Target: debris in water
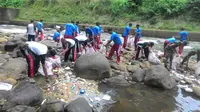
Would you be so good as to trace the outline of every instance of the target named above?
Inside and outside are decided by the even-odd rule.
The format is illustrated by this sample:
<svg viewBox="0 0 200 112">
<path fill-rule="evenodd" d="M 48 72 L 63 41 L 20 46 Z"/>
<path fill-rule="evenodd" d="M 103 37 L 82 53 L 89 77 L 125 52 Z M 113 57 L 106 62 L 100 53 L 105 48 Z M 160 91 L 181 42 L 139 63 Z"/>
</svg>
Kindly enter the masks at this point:
<svg viewBox="0 0 200 112">
<path fill-rule="evenodd" d="M 104 95 L 103 98 L 105 100 L 110 100 L 111 98 L 112 97 L 108 95 Z"/>
</svg>

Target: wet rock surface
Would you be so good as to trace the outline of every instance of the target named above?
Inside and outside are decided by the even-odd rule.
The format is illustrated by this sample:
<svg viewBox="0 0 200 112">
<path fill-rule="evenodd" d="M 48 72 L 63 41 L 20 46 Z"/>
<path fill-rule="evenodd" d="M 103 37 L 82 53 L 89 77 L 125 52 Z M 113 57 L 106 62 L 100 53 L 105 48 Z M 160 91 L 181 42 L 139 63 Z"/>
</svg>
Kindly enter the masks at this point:
<svg viewBox="0 0 200 112">
<path fill-rule="evenodd" d="M 59 100 L 53 99 L 55 100 L 46 101 L 42 106 L 40 110 L 40 112 L 66 112 L 64 111 L 67 104 L 66 103 Z"/>
<path fill-rule="evenodd" d="M 16 106 L 10 109 L 6 110 L 6 112 L 36 112 L 36 109 L 34 107 L 30 107 L 25 105 L 20 105 Z"/>
</svg>

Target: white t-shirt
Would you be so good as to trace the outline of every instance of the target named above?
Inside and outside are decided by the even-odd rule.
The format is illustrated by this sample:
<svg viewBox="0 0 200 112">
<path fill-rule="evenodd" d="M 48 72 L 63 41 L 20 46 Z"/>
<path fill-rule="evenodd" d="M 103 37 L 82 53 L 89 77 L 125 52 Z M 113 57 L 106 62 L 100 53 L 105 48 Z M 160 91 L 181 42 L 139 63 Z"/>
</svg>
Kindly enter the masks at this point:
<svg viewBox="0 0 200 112">
<path fill-rule="evenodd" d="M 75 41 L 72 39 L 65 39 L 66 41 L 70 43 L 70 48 L 74 46 L 75 45 Z"/>
<path fill-rule="evenodd" d="M 37 55 L 42 55 L 47 54 L 48 49 L 46 45 L 36 42 L 32 41 L 30 42 L 26 42 L 28 45 L 29 49 Z"/>
<path fill-rule="evenodd" d="M 88 38 L 86 36 L 80 35 L 76 37 L 75 38 L 79 41 L 86 41 Z"/>
<path fill-rule="evenodd" d="M 34 28 L 35 30 L 34 26 L 35 27 L 33 23 L 32 23 L 28 24 L 27 28 L 28 26 L 27 33 L 29 35 L 35 35 L 35 31 Z"/>
</svg>

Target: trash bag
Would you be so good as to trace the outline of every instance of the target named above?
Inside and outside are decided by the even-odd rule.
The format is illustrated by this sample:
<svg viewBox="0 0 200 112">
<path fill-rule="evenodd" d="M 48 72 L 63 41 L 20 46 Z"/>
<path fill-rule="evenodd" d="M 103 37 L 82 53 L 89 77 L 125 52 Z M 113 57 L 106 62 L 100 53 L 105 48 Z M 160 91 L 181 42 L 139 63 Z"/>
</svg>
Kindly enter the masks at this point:
<svg viewBox="0 0 200 112">
<path fill-rule="evenodd" d="M 195 73 L 196 75 L 200 75 L 200 60 L 195 66 L 196 70 L 195 68 Z"/>
<path fill-rule="evenodd" d="M 174 55 L 172 62 L 172 69 L 175 70 L 176 70 L 177 65 L 180 64 L 181 60 L 181 57 L 178 55 Z"/>
<path fill-rule="evenodd" d="M 134 47 L 134 38 L 128 38 L 127 46 L 130 47 Z"/>
<path fill-rule="evenodd" d="M 52 72 L 53 68 L 52 63 L 49 61 L 45 61 L 45 65 L 47 70 L 47 74 L 49 75 L 53 75 L 53 70 Z M 38 70 L 38 71 L 41 75 L 45 76 L 44 72 L 43 71 L 42 65 L 41 64 Z"/>
<path fill-rule="evenodd" d="M 150 51 L 148 59 L 148 61 L 152 64 L 156 65 L 161 64 L 161 62 L 158 58 L 157 56 L 156 58 L 156 54 L 152 51 Z"/>
<path fill-rule="evenodd" d="M 61 67 L 61 61 L 60 56 L 56 55 L 55 58 L 49 57 L 50 58 L 46 59 L 52 63 L 52 67 L 54 68 L 59 67 Z"/>
</svg>

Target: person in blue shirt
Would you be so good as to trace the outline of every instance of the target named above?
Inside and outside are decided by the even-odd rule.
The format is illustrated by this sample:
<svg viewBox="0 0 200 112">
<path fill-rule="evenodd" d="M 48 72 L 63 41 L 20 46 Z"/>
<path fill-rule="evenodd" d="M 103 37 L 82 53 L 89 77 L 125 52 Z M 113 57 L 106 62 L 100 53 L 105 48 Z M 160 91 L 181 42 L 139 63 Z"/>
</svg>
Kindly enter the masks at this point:
<svg viewBox="0 0 200 112">
<path fill-rule="evenodd" d="M 112 29 L 108 29 L 108 31 L 111 35 L 110 39 L 106 45 L 105 44 L 106 48 L 113 40 L 114 43 L 110 51 L 108 56 L 105 56 L 109 59 L 112 59 L 112 57 L 115 51 L 117 56 L 117 61 L 115 62 L 119 63 L 120 61 L 120 56 L 122 44 L 122 42 L 119 35 L 115 32 L 112 32 Z"/>
<path fill-rule="evenodd" d="M 56 28 L 56 32 L 54 34 L 52 38 L 56 43 L 57 41 L 57 46 L 60 41 L 60 33 L 61 29 L 58 25 Z"/>
<path fill-rule="evenodd" d="M 165 48 L 168 44 L 173 43 L 176 41 L 176 37 L 172 37 L 167 39 L 164 41 L 164 57 L 166 53 L 165 52 Z"/>
<path fill-rule="evenodd" d="M 142 35 L 142 29 L 141 29 L 139 24 L 136 25 L 135 34 L 135 38 L 134 42 L 135 48 L 135 52 L 137 49 L 137 44 L 141 37 L 142 37 L 141 33 Z"/>
<path fill-rule="evenodd" d="M 40 40 L 43 40 L 44 38 L 43 25 L 44 27 L 43 22 L 43 20 L 41 19 L 38 23 L 37 21 L 36 28 L 37 26 L 37 30 L 36 39 L 40 33 Z"/>
<path fill-rule="evenodd" d="M 99 49 L 100 47 L 99 48 L 100 42 L 100 36 L 99 38 L 100 34 L 100 28 L 99 27 L 100 23 L 98 22 L 97 21 L 96 26 L 95 25 L 93 29 L 94 35 L 94 45 L 95 49 Z"/>
<path fill-rule="evenodd" d="M 67 23 L 65 26 L 65 31 L 64 38 L 73 39 L 75 38 L 75 34 L 76 30 L 74 26 L 75 25 L 71 23 Z"/>
<path fill-rule="evenodd" d="M 86 38 L 87 36 L 88 39 L 87 41 L 89 44 L 90 42 L 93 47 L 94 45 L 93 43 L 94 39 L 94 34 L 93 30 L 89 27 L 85 27 Z"/>
<path fill-rule="evenodd" d="M 127 45 L 128 35 L 130 34 L 131 26 L 132 28 L 132 23 L 129 23 L 129 25 L 125 27 L 124 31 L 122 35 L 122 36 L 124 39 L 123 48 L 125 49 Z"/>
<path fill-rule="evenodd" d="M 182 56 L 183 49 L 185 44 L 186 46 L 189 40 L 188 36 L 188 32 L 184 30 L 186 29 L 182 28 L 180 34 L 179 32 L 180 38 L 181 43 L 179 47 L 179 51 L 178 51 L 180 56 L 181 54 Z"/>
</svg>

